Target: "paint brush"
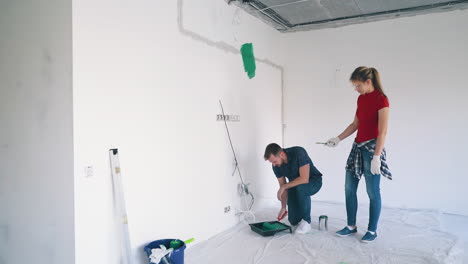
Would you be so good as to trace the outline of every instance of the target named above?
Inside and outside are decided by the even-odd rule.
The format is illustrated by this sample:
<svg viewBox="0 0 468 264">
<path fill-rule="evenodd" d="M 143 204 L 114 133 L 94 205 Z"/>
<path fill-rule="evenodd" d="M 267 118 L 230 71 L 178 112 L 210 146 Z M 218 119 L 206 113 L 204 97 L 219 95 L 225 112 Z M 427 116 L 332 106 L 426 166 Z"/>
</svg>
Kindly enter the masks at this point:
<svg viewBox="0 0 468 264">
<path fill-rule="evenodd" d="M 326 145 L 327 143 L 320 142 L 316 142 L 316 144 L 322 144 Z"/>
<path fill-rule="evenodd" d="M 288 213 L 288 211 L 285 211 L 281 216 L 276 219 L 279 221 L 281 221 Z"/>
</svg>

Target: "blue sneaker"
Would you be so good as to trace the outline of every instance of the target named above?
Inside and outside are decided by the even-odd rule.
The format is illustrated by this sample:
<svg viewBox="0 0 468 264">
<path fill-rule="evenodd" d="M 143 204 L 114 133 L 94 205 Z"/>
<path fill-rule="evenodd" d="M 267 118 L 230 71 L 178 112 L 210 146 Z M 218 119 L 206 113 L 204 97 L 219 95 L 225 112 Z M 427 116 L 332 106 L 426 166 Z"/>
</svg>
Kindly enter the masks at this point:
<svg viewBox="0 0 468 264">
<path fill-rule="evenodd" d="M 351 229 L 350 230 L 347 226 L 345 227 L 341 230 L 336 232 L 336 235 L 341 236 L 347 236 L 352 234 L 357 233 L 357 228 Z"/>
<path fill-rule="evenodd" d="M 361 241 L 365 243 L 369 243 L 374 241 L 377 237 L 377 233 L 372 234 L 369 232 L 367 232 L 363 237 Z"/>
</svg>

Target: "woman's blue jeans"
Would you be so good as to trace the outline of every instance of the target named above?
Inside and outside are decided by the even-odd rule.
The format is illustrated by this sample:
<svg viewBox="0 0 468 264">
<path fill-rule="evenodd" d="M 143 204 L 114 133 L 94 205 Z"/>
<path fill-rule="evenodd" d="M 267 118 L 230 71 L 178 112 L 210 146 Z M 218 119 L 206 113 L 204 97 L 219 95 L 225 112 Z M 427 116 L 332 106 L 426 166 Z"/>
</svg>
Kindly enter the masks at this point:
<svg viewBox="0 0 468 264">
<path fill-rule="evenodd" d="M 373 157 L 373 153 L 369 152 L 364 148 L 360 148 L 363 160 L 363 172 L 366 183 L 367 194 L 370 200 L 368 231 L 376 232 L 381 211 L 381 205 L 380 182 L 381 176 L 380 174 L 374 175 L 370 172 L 371 161 Z M 356 218 L 358 206 L 357 194 L 357 190 L 359 182 L 359 178 L 356 178 L 353 171 L 346 171 L 345 190 L 347 217 L 347 224 L 350 226 L 356 226 Z"/>
</svg>

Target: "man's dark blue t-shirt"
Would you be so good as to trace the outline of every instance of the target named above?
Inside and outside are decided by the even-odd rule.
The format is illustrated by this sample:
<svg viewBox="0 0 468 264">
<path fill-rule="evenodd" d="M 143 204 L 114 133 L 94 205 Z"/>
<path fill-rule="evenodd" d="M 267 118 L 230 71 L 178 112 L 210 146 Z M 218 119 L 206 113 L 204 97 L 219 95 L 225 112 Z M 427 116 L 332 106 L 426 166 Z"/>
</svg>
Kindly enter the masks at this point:
<svg viewBox="0 0 468 264">
<path fill-rule="evenodd" d="M 309 179 L 321 179 L 322 175 L 318 170 L 313 164 L 305 149 L 301 147 L 293 147 L 284 149 L 287 156 L 288 163 L 284 163 L 278 167 L 273 166 L 273 170 L 277 178 L 287 177 L 290 182 L 299 177 L 299 168 L 307 164 L 311 165 L 310 166 Z"/>
</svg>

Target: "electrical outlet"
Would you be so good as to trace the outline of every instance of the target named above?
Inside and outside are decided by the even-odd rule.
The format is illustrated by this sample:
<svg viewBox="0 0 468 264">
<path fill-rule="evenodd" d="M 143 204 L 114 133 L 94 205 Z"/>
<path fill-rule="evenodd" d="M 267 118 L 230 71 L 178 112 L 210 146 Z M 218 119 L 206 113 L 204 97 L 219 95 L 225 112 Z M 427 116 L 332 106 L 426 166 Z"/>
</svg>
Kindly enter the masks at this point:
<svg viewBox="0 0 468 264">
<path fill-rule="evenodd" d="M 94 170 L 93 166 L 86 166 L 84 169 L 85 177 L 88 178 L 93 177 L 94 175 Z"/>
<path fill-rule="evenodd" d="M 240 120 L 240 116 L 238 115 L 227 115 L 217 114 L 217 121 L 221 121 L 234 122 L 239 122 Z"/>
<path fill-rule="evenodd" d="M 231 209 L 230 206 L 226 206 L 224 209 L 224 213 L 226 213 L 230 212 Z"/>
</svg>

